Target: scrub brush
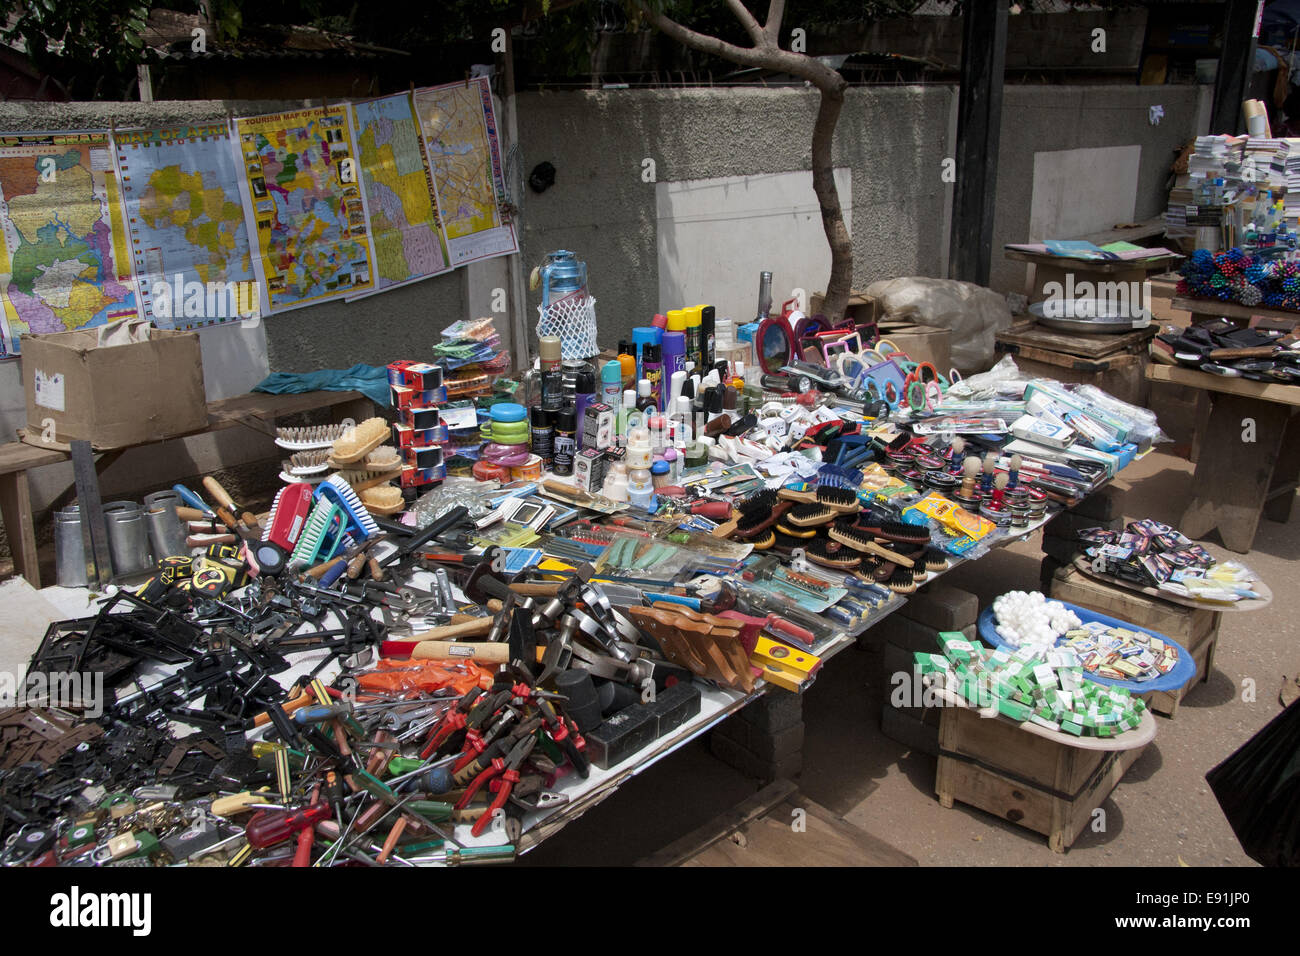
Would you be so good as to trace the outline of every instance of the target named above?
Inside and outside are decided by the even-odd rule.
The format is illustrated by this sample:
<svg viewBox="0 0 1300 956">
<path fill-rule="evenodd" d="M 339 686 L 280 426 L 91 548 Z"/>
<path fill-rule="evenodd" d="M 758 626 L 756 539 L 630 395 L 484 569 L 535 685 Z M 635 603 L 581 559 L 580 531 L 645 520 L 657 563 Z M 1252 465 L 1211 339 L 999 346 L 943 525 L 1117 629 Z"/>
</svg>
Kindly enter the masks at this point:
<svg viewBox="0 0 1300 956">
<path fill-rule="evenodd" d="M 391 485 L 382 485 L 377 487 L 366 489 L 360 493 L 361 501 L 369 511 L 381 514 L 393 514 L 404 509 L 404 502 L 401 489 Z"/>
<path fill-rule="evenodd" d="M 322 472 L 328 469 L 328 452 L 324 450 L 314 450 L 297 452 L 282 462 L 283 471 L 292 476 L 302 476 Z"/>
<path fill-rule="evenodd" d="M 383 443 L 390 433 L 389 426 L 383 418 L 375 417 L 366 420 L 346 431 L 333 442 L 331 460 L 339 465 L 353 464 L 364 458 L 373 450 Z"/>
<path fill-rule="evenodd" d="M 390 445 L 382 445 L 367 454 L 365 464 L 366 468 L 378 471 L 386 471 L 395 469 L 401 465 L 402 460 L 396 449 Z"/>
</svg>

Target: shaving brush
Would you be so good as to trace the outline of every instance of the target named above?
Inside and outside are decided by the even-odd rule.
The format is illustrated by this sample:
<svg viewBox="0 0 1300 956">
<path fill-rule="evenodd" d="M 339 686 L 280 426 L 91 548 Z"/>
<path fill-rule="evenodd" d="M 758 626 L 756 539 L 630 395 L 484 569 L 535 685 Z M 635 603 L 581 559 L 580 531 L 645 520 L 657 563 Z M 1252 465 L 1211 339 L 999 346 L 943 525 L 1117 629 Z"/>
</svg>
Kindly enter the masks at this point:
<svg viewBox="0 0 1300 956">
<path fill-rule="evenodd" d="M 1014 488 L 1018 487 L 1019 483 L 1019 472 L 1022 465 L 1022 455 L 1016 454 L 1011 457 L 1009 464 L 1009 487 Z"/>
<path fill-rule="evenodd" d="M 980 491 L 982 496 L 987 496 L 991 490 L 996 464 L 996 460 L 994 455 L 990 454 L 984 458 L 982 465 L 982 474 L 980 478 Z"/>
<path fill-rule="evenodd" d="M 1007 474 L 998 474 L 995 478 L 993 483 L 992 504 L 994 508 L 1002 508 L 1004 495 L 1010 479 Z"/>
<path fill-rule="evenodd" d="M 964 475 L 961 487 L 961 495 L 967 499 L 974 497 L 974 491 L 976 478 L 981 468 L 981 462 L 976 457 L 970 457 L 964 460 L 962 468 Z"/>
<path fill-rule="evenodd" d="M 953 439 L 950 448 L 950 468 L 955 473 L 961 470 L 964 464 L 966 443 L 963 438 L 957 437 Z"/>
</svg>

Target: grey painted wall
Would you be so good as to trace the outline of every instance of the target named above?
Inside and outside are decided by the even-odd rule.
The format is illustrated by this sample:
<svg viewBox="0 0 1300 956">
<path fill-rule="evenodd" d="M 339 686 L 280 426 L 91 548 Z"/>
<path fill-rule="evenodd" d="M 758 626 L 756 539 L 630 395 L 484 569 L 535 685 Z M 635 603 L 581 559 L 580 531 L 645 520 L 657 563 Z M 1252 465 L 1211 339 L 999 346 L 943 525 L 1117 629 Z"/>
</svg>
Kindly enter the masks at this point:
<svg viewBox="0 0 1300 956">
<path fill-rule="evenodd" d="M 724 89 L 593 91 L 520 95 L 520 130 L 525 172 L 544 160 L 557 166 L 556 185 L 542 194 L 526 193 L 522 245 L 529 268 L 555 249 L 568 248 L 587 261 L 602 342 L 613 344 L 660 311 L 683 303 L 658 303 L 655 186 L 642 180 L 643 159 L 653 158 L 658 181 L 678 181 L 809 169 L 811 131 L 820 99 L 814 90 L 728 88 Z M 834 165 L 852 168 L 853 191 L 840 202 L 853 207 L 855 285 L 901 274 L 939 273 L 946 186 L 940 176 L 953 91 L 945 86 L 850 89 L 836 131 Z M 826 276 L 796 277 L 777 275 L 781 290 L 801 284 L 811 291 L 824 289 Z M 769 248 L 774 272 L 780 273 L 782 236 L 755 235 L 752 240 Z M 540 303 L 540 292 L 529 297 L 532 308 Z"/>
<path fill-rule="evenodd" d="M 1140 221 L 1163 213 L 1168 195 L 1164 184 L 1178 150 L 1197 133 L 1199 101 L 1203 87 L 1188 85 L 1161 86 L 1005 86 L 997 184 L 998 189 L 990 286 L 1000 291 L 1023 292 L 1026 264 L 1007 260 L 1000 255 L 1003 243 L 1028 241 L 1034 152 L 1100 147 L 1141 145 L 1142 149 L 1135 216 Z M 1164 117 L 1156 127 L 1149 123 L 1148 106 L 1163 105 Z"/>
</svg>

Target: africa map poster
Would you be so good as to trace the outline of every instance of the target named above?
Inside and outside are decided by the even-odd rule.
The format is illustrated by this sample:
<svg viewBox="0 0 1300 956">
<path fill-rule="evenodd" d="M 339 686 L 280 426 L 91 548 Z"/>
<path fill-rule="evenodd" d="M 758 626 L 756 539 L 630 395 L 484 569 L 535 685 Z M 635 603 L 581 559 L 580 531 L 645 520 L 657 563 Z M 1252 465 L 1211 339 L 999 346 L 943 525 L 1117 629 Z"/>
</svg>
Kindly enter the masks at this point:
<svg viewBox="0 0 1300 956">
<path fill-rule="evenodd" d="M 367 226 L 368 218 L 350 122 L 350 108 L 341 105 L 235 119 L 233 145 L 242 168 L 241 187 L 258 275 L 267 294 L 268 312 L 275 313 L 372 289 L 374 284 L 374 257 Z"/>
<path fill-rule="evenodd" d="M 256 316 L 260 310 L 260 295 L 239 187 L 241 170 L 230 147 L 230 134 L 225 122 L 144 130 L 114 130 L 113 143 L 143 316 L 162 328 L 189 329 Z"/>
<path fill-rule="evenodd" d="M 373 291 L 381 291 L 450 271 L 451 267 L 434 196 L 432 179 L 409 92 L 353 104 L 353 118 L 375 257 L 376 274 Z"/>
<path fill-rule="evenodd" d="M 478 78 L 415 91 L 414 102 L 433 175 L 438 207 L 447 240 L 452 265 L 518 252 L 518 242 L 513 224 L 501 214 L 501 204 L 505 196 L 501 155 L 488 78 Z"/>
<path fill-rule="evenodd" d="M 106 132 L 0 135 L 0 301 L 4 311 L 0 329 L 0 355 L 15 355 L 18 350 L 18 335 L 84 329 L 137 315 L 136 293 L 119 201 L 118 186 Z"/>
</svg>

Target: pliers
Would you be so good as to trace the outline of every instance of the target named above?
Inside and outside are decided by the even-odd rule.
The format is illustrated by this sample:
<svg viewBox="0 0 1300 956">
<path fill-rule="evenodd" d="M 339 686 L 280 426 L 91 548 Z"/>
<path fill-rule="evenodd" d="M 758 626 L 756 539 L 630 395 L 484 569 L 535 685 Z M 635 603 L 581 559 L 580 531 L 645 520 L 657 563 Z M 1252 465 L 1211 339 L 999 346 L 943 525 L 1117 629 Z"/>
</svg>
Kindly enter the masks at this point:
<svg viewBox="0 0 1300 956">
<path fill-rule="evenodd" d="M 512 707 L 506 706 L 486 733 L 480 733 L 472 721 L 467 731 L 462 755 L 452 766 L 453 773 L 461 770 L 470 764 L 488 749 L 493 742 L 502 736 L 508 726 L 520 716 L 520 712 Z M 507 701 L 511 691 L 505 691 Z"/>
<path fill-rule="evenodd" d="M 476 837 L 480 836 L 492 820 L 497 810 L 503 808 L 509 799 L 514 785 L 520 778 L 518 769 L 528 757 L 536 743 L 537 738 L 533 733 L 521 737 L 505 758 L 493 758 L 489 766 L 478 774 L 454 807 L 458 810 L 464 810 L 472 800 L 473 796 L 493 778 L 497 778 L 496 795 L 485 811 L 473 824 L 470 832 Z"/>
<path fill-rule="evenodd" d="M 427 760 L 452 733 L 466 726 L 467 716 L 483 692 L 482 688 L 475 687 L 463 696 L 455 708 L 446 713 L 430 735 L 426 744 L 421 753 L 421 758 Z"/>
<path fill-rule="evenodd" d="M 572 721 L 560 716 L 548 700 L 538 699 L 536 705 L 546 725 L 549 736 L 568 756 L 578 774 L 585 779 L 589 776 L 589 762 L 585 756 L 585 740 L 579 735 L 576 724 Z"/>
</svg>

